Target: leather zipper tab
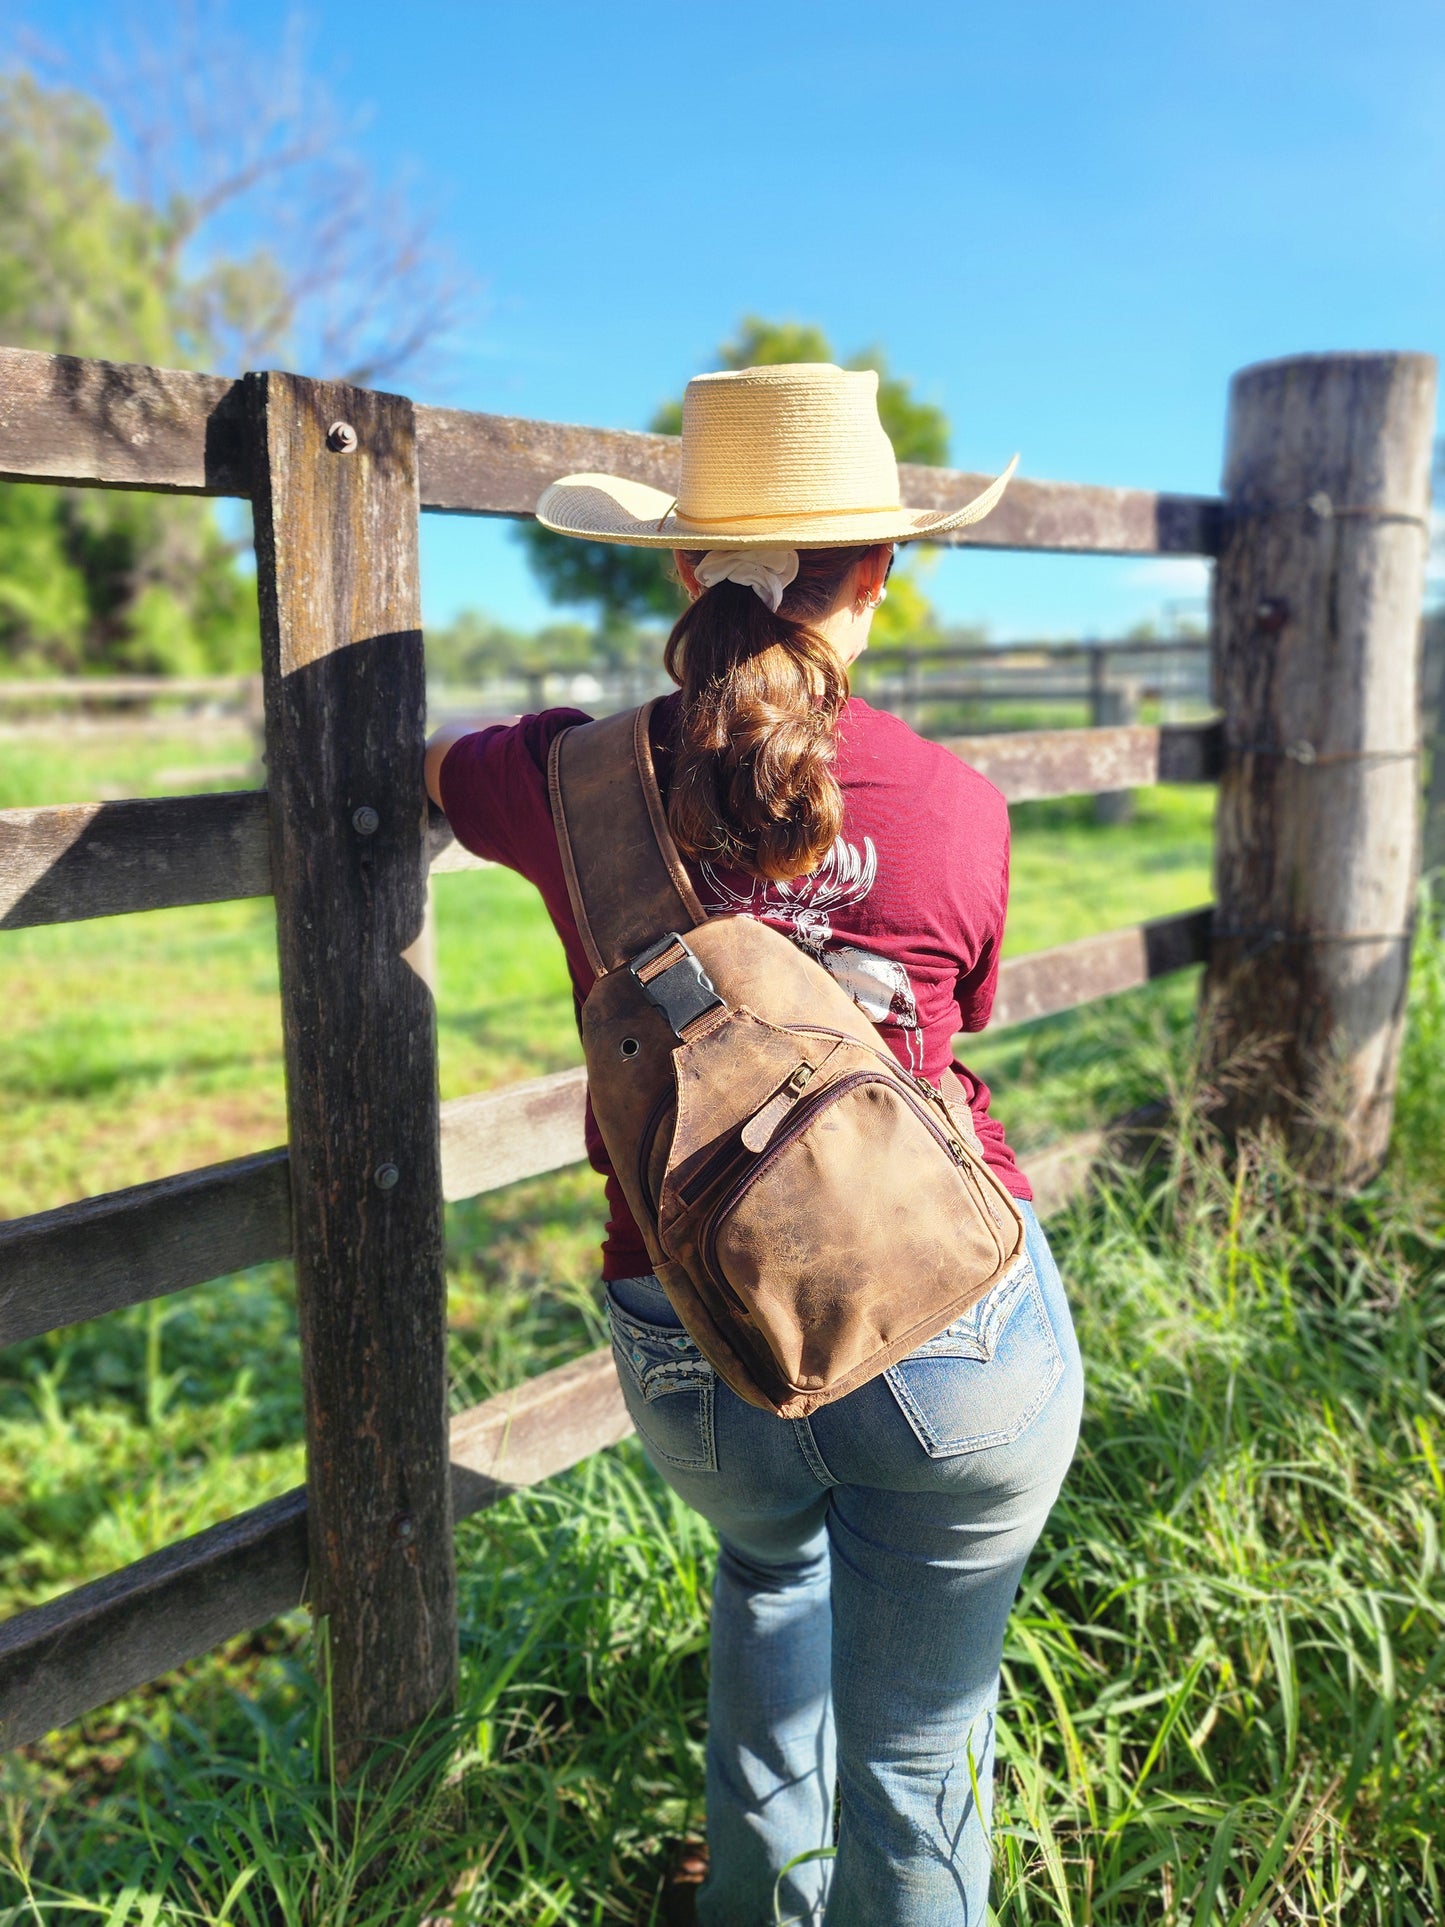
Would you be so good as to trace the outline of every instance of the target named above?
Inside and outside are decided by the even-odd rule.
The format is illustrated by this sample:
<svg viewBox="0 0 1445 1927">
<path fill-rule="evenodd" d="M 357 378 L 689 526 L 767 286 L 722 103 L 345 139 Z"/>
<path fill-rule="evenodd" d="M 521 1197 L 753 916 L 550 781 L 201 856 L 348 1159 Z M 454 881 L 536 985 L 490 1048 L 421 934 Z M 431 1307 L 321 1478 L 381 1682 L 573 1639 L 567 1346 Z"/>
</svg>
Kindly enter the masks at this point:
<svg viewBox="0 0 1445 1927">
<path fill-rule="evenodd" d="M 763 1151 L 814 1075 L 814 1066 L 804 1063 L 796 1067 L 784 1084 L 743 1127 L 741 1141 L 747 1150 L 756 1154 Z"/>
</svg>

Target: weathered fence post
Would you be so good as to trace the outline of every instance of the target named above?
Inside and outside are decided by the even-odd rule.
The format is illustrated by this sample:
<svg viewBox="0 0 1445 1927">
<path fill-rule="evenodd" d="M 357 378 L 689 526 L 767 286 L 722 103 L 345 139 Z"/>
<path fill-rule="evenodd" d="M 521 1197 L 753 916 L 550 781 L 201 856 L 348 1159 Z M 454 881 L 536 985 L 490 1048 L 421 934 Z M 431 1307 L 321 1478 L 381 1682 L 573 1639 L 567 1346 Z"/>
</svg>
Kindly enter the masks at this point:
<svg viewBox="0 0 1445 1927">
<path fill-rule="evenodd" d="M 281 969 L 293 1220 L 308 1442 L 309 1596 L 325 1619 L 336 1763 L 344 1773 L 360 1762 L 368 1741 L 403 1731 L 453 1694 L 458 1663 L 446 1403 L 446 1343 L 435 1021 L 431 993 L 406 955 L 422 930 L 427 872 L 427 808 L 422 781 L 425 697 L 418 577 L 418 493 L 413 404 L 403 398 L 273 373 L 248 377 L 266 710 L 271 855 Z"/>
<path fill-rule="evenodd" d="M 1215 678 L 1226 741 L 1216 840 L 1216 930 L 1206 982 L 1211 1054 L 1216 1064 L 1244 1047 L 1271 1047 L 1270 1063 L 1229 1096 L 1223 1121 L 1232 1128 L 1278 1124 L 1304 1170 L 1344 1186 L 1364 1180 L 1383 1158 L 1390 1130 L 1418 869 L 1419 642 L 1435 391 L 1435 361 L 1421 354 L 1307 355 L 1246 368 L 1231 383 L 1223 536 L 1214 583 Z"/>
</svg>

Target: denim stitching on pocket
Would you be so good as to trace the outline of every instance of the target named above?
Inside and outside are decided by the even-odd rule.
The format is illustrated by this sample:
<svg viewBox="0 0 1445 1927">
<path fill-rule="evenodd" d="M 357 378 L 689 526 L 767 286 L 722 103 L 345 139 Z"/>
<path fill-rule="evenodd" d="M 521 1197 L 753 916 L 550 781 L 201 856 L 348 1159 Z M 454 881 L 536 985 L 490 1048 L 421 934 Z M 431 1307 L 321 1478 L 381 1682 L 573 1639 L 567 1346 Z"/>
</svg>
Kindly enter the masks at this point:
<svg viewBox="0 0 1445 1927">
<path fill-rule="evenodd" d="M 675 1328 L 649 1325 L 624 1313 L 608 1298 L 614 1352 L 623 1375 L 624 1391 L 631 1385 L 641 1399 L 644 1411 L 660 1422 L 649 1426 L 634 1412 L 634 1421 L 647 1446 L 663 1461 L 681 1468 L 716 1470 L 716 1450 L 714 1416 L 715 1373 L 689 1336 Z M 689 1445 L 686 1457 L 669 1448 L 668 1429 L 663 1411 L 653 1412 L 661 1400 L 691 1394 L 696 1396 L 695 1446 Z"/>
<path fill-rule="evenodd" d="M 885 1373 L 889 1386 L 921 1444 L 931 1457 L 959 1456 L 1016 1441 L 1038 1415 L 1058 1385 L 1064 1373 L 1064 1362 L 1043 1297 L 1042 1290 L 1032 1263 L 1027 1261 L 1023 1275 L 1027 1287 L 1010 1288 L 1007 1307 L 1000 1307 L 988 1354 L 981 1358 L 977 1352 L 931 1351 L 925 1346 Z M 905 1367 L 914 1359 L 925 1363 L 956 1356 L 968 1360 L 986 1371 L 1005 1327 L 1025 1299 L 1031 1301 L 1050 1357 L 1046 1378 L 1026 1408 L 1013 1415 L 1006 1427 L 957 1439 L 943 1439 L 908 1384 Z M 1013 1271 L 1004 1283 L 1015 1287 Z"/>
<path fill-rule="evenodd" d="M 1030 1282 L 1037 1282 L 1032 1261 L 1026 1251 L 1022 1251 L 1000 1280 L 978 1301 L 950 1325 L 917 1348 L 911 1356 L 956 1356 L 985 1361 L 991 1358 L 999 1337 L 1023 1292 Z"/>
</svg>

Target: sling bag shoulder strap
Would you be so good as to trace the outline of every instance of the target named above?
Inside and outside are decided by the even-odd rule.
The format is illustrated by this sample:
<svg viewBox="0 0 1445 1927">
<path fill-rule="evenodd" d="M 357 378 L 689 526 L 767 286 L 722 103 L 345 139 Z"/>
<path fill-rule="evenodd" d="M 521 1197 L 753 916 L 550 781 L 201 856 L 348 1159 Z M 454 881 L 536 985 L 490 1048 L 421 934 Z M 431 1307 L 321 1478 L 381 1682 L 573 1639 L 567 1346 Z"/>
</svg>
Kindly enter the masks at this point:
<svg viewBox="0 0 1445 1927">
<path fill-rule="evenodd" d="M 567 887 L 582 944 L 594 971 L 601 977 L 625 963 L 669 933 L 690 929 L 707 918 L 681 862 L 668 826 L 652 760 L 649 723 L 655 700 L 639 708 L 565 730 L 552 743 L 548 767 L 549 793 Z"/>
</svg>

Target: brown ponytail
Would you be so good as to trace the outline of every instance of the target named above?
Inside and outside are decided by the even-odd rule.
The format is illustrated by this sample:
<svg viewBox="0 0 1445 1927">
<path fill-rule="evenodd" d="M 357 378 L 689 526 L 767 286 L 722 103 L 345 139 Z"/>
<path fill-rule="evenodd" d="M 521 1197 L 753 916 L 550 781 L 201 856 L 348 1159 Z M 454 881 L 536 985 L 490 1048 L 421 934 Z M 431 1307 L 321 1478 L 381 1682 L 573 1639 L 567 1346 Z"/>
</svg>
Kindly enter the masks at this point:
<svg viewBox="0 0 1445 1927">
<path fill-rule="evenodd" d="M 786 880 L 816 869 L 842 831 L 842 795 L 832 771 L 839 714 L 850 692 L 847 671 L 823 636 L 810 626 L 831 612 L 848 573 L 871 549 L 866 547 L 799 550 L 799 571 L 775 614 L 751 587 L 725 580 L 704 591 L 675 624 L 665 649 L 664 666 L 682 691 L 681 737 L 668 798 L 668 820 L 676 842 L 685 855 L 719 861 L 767 879 Z M 694 567 L 705 551 L 688 556 Z"/>
</svg>

